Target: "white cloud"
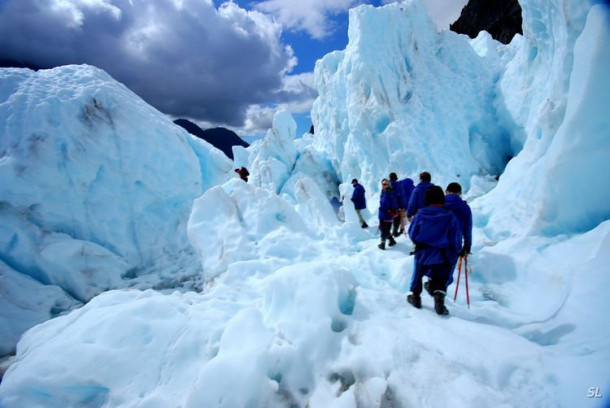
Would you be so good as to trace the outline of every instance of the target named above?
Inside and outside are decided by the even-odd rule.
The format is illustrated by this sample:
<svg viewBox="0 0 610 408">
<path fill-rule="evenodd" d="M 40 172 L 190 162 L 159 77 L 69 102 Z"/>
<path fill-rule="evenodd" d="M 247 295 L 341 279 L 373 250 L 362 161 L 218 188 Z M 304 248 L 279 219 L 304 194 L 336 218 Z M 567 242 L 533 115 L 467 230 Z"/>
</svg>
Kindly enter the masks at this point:
<svg viewBox="0 0 610 408">
<path fill-rule="evenodd" d="M 0 9 L 0 59 L 11 60 L 49 67 L 72 63 L 86 63 L 100 67 L 122 82 L 154 106 L 168 114 L 236 126 L 243 125 L 248 105 L 269 103 L 281 92 L 283 76 L 293 68 L 296 62 L 292 49 L 281 41 L 282 26 L 259 11 L 246 11 L 230 1 L 216 9 L 210 0 L 139 0 L 121 1 L 99 0 L 51 0 L 43 2 L 35 0 L 5 0 Z"/>
<path fill-rule="evenodd" d="M 302 74 L 286 76 L 283 81 L 282 89 L 278 94 L 277 99 L 280 103 L 272 105 L 251 105 L 248 109 L 246 122 L 243 130 L 247 134 L 264 134 L 272 125 L 273 116 L 277 110 L 283 108 L 296 115 L 310 112 L 314 100 L 317 96 L 317 92 L 313 87 L 314 77 L 313 73 L 302 73 Z"/>
<path fill-rule="evenodd" d="M 272 107 L 268 106 L 266 107 L 259 105 L 251 105 L 248 109 L 247 114 L 247 118 L 243 129 L 246 134 L 264 134 L 267 130 L 271 128 L 273 116 L 278 109 L 278 107 Z"/>
<path fill-rule="evenodd" d="M 462 9 L 468 2 L 468 0 L 422 0 L 422 3 L 425 7 L 430 18 L 436 25 L 437 29 L 448 29 L 450 24 L 459 18 Z"/>
<path fill-rule="evenodd" d="M 160 110 L 175 117 L 185 117 L 199 122 L 235 128 L 245 126 L 246 131 L 265 132 L 277 107 L 284 107 L 296 114 L 308 112 L 317 93 L 313 88 L 313 74 L 289 75 L 297 62 L 292 48 L 281 40 L 283 30 L 306 31 L 313 39 L 324 39 L 332 34 L 338 19 L 345 18 L 348 9 L 362 3 L 387 4 L 394 0 L 266 0 L 250 5 L 255 9 L 248 11 L 229 0 L 216 8 L 211 0 L 45 0 L 0 0 L 0 59 L 12 60 L 37 66 L 49 67 L 71 63 L 87 63 L 102 68 Z M 467 0 L 422 0 L 436 21 L 460 9 Z"/>
<path fill-rule="evenodd" d="M 335 0 L 331 1 L 325 0 L 264 0 L 254 5 L 256 9 L 272 15 L 287 29 L 306 32 L 314 39 L 324 39 L 333 33 L 333 18 L 361 4 L 371 4 L 377 6 L 400 2 L 396 0 Z M 439 29 L 446 28 L 459 17 L 461 10 L 469 0 L 420 0 Z"/>
<path fill-rule="evenodd" d="M 314 39 L 323 39 L 332 33 L 332 26 L 331 17 L 347 12 L 350 8 L 362 3 L 362 1 L 356 0 L 335 0 L 331 1 L 325 0 L 265 0 L 255 5 L 256 9 L 272 15 L 286 28 L 297 31 L 304 31 L 310 34 Z"/>
</svg>

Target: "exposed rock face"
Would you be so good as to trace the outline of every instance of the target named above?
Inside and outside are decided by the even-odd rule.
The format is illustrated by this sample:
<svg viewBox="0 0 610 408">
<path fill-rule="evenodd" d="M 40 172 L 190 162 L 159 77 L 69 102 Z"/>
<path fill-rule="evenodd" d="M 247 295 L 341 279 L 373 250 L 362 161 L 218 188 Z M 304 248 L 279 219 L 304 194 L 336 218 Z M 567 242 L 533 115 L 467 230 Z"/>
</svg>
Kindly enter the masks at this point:
<svg viewBox="0 0 610 408">
<path fill-rule="evenodd" d="M 250 145 L 242 139 L 234 132 L 228 129 L 219 127 L 210 129 L 203 130 L 198 126 L 196 124 L 185 119 L 178 119 L 173 122 L 180 126 L 193 135 L 202 139 L 213 145 L 225 153 L 226 156 L 233 160 L 232 146 L 237 145 L 247 147 Z"/>
<path fill-rule="evenodd" d="M 522 34 L 522 21 L 521 6 L 517 0 L 470 0 L 462 11 L 458 20 L 450 25 L 450 29 L 455 32 L 467 35 L 472 38 L 476 37 L 480 31 L 487 31 L 495 39 L 505 44 L 509 43 L 516 33 Z"/>
</svg>

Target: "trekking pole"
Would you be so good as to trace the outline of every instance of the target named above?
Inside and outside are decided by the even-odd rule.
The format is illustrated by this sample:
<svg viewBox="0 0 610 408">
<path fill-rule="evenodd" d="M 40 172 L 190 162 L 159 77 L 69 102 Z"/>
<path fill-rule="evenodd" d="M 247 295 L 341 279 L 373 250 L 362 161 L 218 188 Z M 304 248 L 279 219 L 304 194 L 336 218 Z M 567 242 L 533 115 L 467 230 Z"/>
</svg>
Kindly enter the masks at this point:
<svg viewBox="0 0 610 408">
<path fill-rule="evenodd" d="M 466 294 L 468 309 L 470 306 L 469 294 L 468 277 L 468 254 L 466 254 L 464 259 L 465 263 L 465 276 L 466 290 Z"/>
<path fill-rule="evenodd" d="M 462 256 L 460 256 L 459 259 L 457 268 L 458 270 L 458 275 L 457 279 L 455 292 L 454 297 L 454 302 L 456 301 L 457 297 L 458 290 L 459 288 L 459 284 L 461 272 Z"/>
</svg>

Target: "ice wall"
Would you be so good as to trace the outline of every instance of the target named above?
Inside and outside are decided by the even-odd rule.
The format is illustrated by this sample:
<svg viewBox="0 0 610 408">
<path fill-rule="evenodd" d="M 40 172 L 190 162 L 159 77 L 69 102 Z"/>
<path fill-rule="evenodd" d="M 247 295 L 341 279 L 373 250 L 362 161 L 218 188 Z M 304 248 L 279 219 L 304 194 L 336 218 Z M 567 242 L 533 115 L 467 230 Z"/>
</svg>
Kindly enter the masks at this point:
<svg viewBox="0 0 610 408">
<path fill-rule="evenodd" d="M 554 2 L 523 2 L 524 34 L 518 52 L 508 65 L 500 84 L 509 110 L 515 121 L 525 128 L 527 137 L 522 152 L 509 164 L 496 189 L 475 203 L 480 216 L 478 223 L 490 237 L 526 234 L 540 234 L 551 235 L 589 231 L 610 217 L 610 190 L 606 187 L 610 166 L 610 106 L 607 102 L 610 91 L 610 80 L 604 68 L 610 59 L 610 23 L 607 5 L 600 4 L 592 7 L 588 1 L 558 1 Z"/>
<path fill-rule="evenodd" d="M 212 188 L 195 201 L 188 225 L 188 235 L 202 262 L 204 277 L 208 281 L 226 271 L 231 264 L 273 257 L 278 257 L 288 262 L 294 261 L 298 251 L 285 251 L 288 238 L 294 242 L 295 247 L 302 245 L 309 246 L 313 235 L 312 231 L 291 205 L 267 188 L 256 187 L 237 179 L 233 179 L 223 185 Z"/>
<path fill-rule="evenodd" d="M 496 93 L 496 85 L 504 65 L 514 51 L 509 46 L 488 46 L 485 53 L 477 53 L 466 37 L 447 31 L 438 33 L 418 0 L 377 8 L 365 6 L 350 10 L 349 43 L 345 50 L 328 54 L 316 64 L 316 86 L 320 95 L 312 108 L 312 118 L 316 130 L 314 147 L 326 153 L 344 182 L 356 176 L 370 191 L 378 189 L 378 181 L 393 170 L 401 177 L 415 177 L 425 169 L 433 173 L 433 180 L 443 184 L 458 180 L 467 188 L 473 175 L 502 173 L 506 162 L 522 147 L 514 142 L 514 134 L 520 131 L 512 122 Z"/>
<path fill-rule="evenodd" d="M 186 225 L 193 201 L 209 186 L 225 180 L 230 176 L 231 162 L 205 142 L 195 140 L 166 117 L 102 71 L 91 66 L 66 66 L 50 70 L 0 69 L 0 275 L 8 291 L 2 300 L 22 311 L 33 312 L 29 306 L 19 306 L 18 298 L 28 297 L 39 306 L 35 317 L 21 317 L 23 321 L 37 323 L 57 313 L 58 305 L 71 304 L 60 294 L 55 301 L 34 301 L 39 293 L 46 300 L 49 292 L 57 295 L 59 287 L 72 298 L 85 301 L 108 289 L 134 285 L 139 278 L 145 279 L 144 286 L 175 286 L 196 270 L 192 265 L 198 265 L 186 234 Z M 16 274 L 23 274 L 51 290 L 38 289 L 25 295 L 15 291 Z M 0 311 L 2 317 L 10 310 L 8 306 Z M 152 271 L 158 272 L 146 278 L 141 277 Z"/>
<path fill-rule="evenodd" d="M 434 182 L 443 186 L 452 181 L 459 181 L 465 189 L 475 186 L 471 196 L 475 197 L 487 193 L 489 179 L 501 175 L 497 188 L 476 206 L 477 225 L 493 240 L 517 234 L 552 234 L 589 231 L 610 216 L 607 204 L 609 190 L 603 187 L 610 162 L 609 133 L 608 76 L 602 72 L 608 60 L 607 5 L 589 1 L 559 0 L 523 2 L 524 35 L 515 37 L 511 44 L 504 46 L 483 33 L 473 40 L 449 31 L 437 33 L 418 0 L 376 8 L 365 6 L 350 10 L 349 43 L 345 50 L 328 54 L 316 64 L 316 86 L 320 95 L 313 105 L 312 116 L 316 132 L 307 151 L 315 151 L 327 157 L 340 182 L 347 183 L 354 177 L 359 179 L 375 203 L 379 180 L 393 171 L 416 180 L 419 172 L 426 170 L 432 173 Z"/>
<path fill-rule="evenodd" d="M 238 158 L 254 170 L 249 184 L 235 178 L 207 190 L 194 204 L 187 229 L 210 285 L 204 294 L 129 290 L 105 292 L 80 309 L 34 328 L 22 338 L 17 358 L 0 387 L 2 403 L 8 407 L 35 406 L 206 406 L 221 402 L 234 406 L 381 406 L 394 404 L 435 406 L 580 406 L 587 388 L 608 377 L 609 348 L 606 322 L 610 225 L 607 221 L 585 233 L 571 235 L 607 219 L 608 107 L 608 11 L 602 6 L 593 6 L 579 17 L 580 2 L 540 2 L 528 4 L 527 15 L 545 17 L 527 22 L 532 29 L 503 49 L 483 34 L 466 47 L 458 35 L 446 34 L 457 44 L 455 60 L 484 61 L 484 67 L 447 62 L 447 71 L 413 71 L 426 85 L 405 81 L 416 89 L 409 99 L 420 104 L 417 117 L 381 89 L 386 52 L 380 52 L 366 77 L 344 72 L 348 51 L 331 54 L 320 63 L 343 74 L 344 84 L 331 71 L 322 82 L 338 91 L 320 96 L 318 115 L 329 119 L 325 133 L 294 141 L 294 123 L 286 112 L 279 112 L 265 142 L 241 152 Z M 390 170 L 408 175 L 402 156 L 411 142 L 415 161 L 429 166 L 437 180 L 457 176 L 444 171 L 463 159 L 471 172 L 487 163 L 502 166 L 503 153 L 519 152 L 501 176 L 496 189 L 473 203 L 477 225 L 471 275 L 471 307 L 454 303 L 449 321 L 405 305 L 412 265 L 409 242 L 401 239 L 392 251 L 378 251 L 373 230 L 363 231 L 355 221 L 324 231 L 336 221 L 328 211 L 328 193 L 336 193 L 336 183 L 357 176 L 374 184 Z M 470 68 L 488 70 L 488 110 L 479 110 L 466 93 L 436 88 L 435 79 L 448 86 L 442 72 L 462 78 Z M 361 8 L 354 12 L 373 31 L 383 33 L 417 3 L 380 9 Z M 197 148 L 199 163 L 186 148 L 188 168 L 222 181 L 205 147 L 189 141 L 190 148 Z M 40 295 L 47 309 L 72 306 L 48 284 Z M 391 111 L 407 115 L 408 120 L 394 118 L 377 139 L 369 126 Z M 41 284 L 14 277 L 12 266 L 1 264 L 12 286 L 38 291 Z M 425 49 L 414 30 L 412 53 L 427 61 L 444 39 Z M 369 97 L 356 104 L 354 87 L 374 84 Z M 412 142 L 401 140 L 399 126 L 422 130 Z M 572 69 L 545 65 L 573 52 Z M 492 139 L 483 130 L 494 127 L 495 117 L 507 133 Z M 456 123 L 455 138 L 427 140 L 442 129 L 450 133 Z M 29 221 L 7 216 L 1 220 L 3 229 Z M 548 100 L 559 109 L 544 115 L 535 109 Z M 41 239 L 23 247 L 20 255 L 35 254 Z M 393 41 L 380 35 L 368 45 L 383 48 Z M 401 141 L 396 158 L 390 141 Z M 444 115 L 432 107 L 431 102 L 442 104 Z M 37 225 L 23 231 L 36 237 Z M 540 50 L 530 55 L 531 44 L 540 44 Z M 59 255 L 74 247 L 61 244 Z M 53 240 L 66 240 L 62 234 L 52 233 Z M 11 163 L 4 152 L 0 164 Z M 109 258 L 121 266 L 121 257 Z M 421 28 L 421 20 L 408 23 Z M 439 376 L 450 380 L 439 385 Z"/>
<path fill-rule="evenodd" d="M 238 146 L 233 148 L 236 163 L 246 163 L 251 174 L 249 184 L 271 190 L 282 197 L 298 211 L 316 231 L 321 231 L 337 225 L 338 219 L 330 203 L 332 197 L 339 198 L 338 186 L 341 182 L 327 156 L 322 152 L 312 147 L 312 139 L 306 136 L 296 140 L 296 124 L 291 114 L 283 108 L 274 115 L 273 126 L 267 133 L 264 139 L 254 142 L 248 149 Z"/>
</svg>

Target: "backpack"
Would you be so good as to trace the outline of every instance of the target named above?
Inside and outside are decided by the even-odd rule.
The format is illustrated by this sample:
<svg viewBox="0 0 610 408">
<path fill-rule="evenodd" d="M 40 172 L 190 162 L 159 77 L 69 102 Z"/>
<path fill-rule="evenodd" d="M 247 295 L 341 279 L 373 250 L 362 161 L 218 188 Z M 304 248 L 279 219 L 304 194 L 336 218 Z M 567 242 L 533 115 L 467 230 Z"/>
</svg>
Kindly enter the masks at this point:
<svg viewBox="0 0 610 408">
<path fill-rule="evenodd" d="M 389 214 L 390 215 L 394 218 L 400 215 L 400 197 L 396 192 L 392 192 L 391 202 L 391 206 L 388 212 Z"/>
</svg>

